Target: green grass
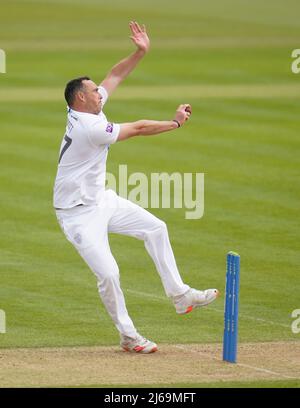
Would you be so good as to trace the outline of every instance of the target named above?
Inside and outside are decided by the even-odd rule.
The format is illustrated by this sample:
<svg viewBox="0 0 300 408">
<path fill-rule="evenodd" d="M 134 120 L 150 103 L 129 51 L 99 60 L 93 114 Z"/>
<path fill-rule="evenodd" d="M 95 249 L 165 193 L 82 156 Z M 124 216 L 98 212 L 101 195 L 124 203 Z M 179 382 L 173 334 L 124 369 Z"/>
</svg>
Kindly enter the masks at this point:
<svg viewBox="0 0 300 408">
<path fill-rule="evenodd" d="M 0 46 L 7 52 L 7 74 L 0 74 L 1 171 L 0 175 L 1 265 L 0 308 L 6 311 L 7 333 L 0 336 L 0 347 L 16 347 L 118 344 L 118 336 L 98 297 L 94 277 L 59 230 L 52 207 L 52 189 L 56 171 L 58 151 L 65 124 L 64 100 L 23 103 L 24 95 L 31 90 L 61 89 L 62 96 L 65 82 L 74 76 L 88 74 L 99 82 L 111 66 L 133 49 L 128 38 L 127 22 L 133 18 L 146 23 L 152 38 L 152 51 L 125 83 L 129 92 L 132 87 L 144 87 L 145 97 L 124 100 L 113 98 L 106 108 L 106 115 L 114 122 L 130 121 L 141 118 L 162 119 L 171 117 L 178 103 L 186 102 L 186 96 L 180 93 L 171 100 L 147 99 L 147 88 L 165 86 L 175 87 L 204 85 L 229 86 L 299 86 L 300 75 L 290 73 L 291 51 L 300 46 L 299 5 L 296 1 L 279 2 L 203 1 L 190 0 L 188 7 L 179 6 L 179 2 L 161 2 L 113 1 L 101 7 L 97 1 L 11 1 L 0 8 Z M 166 221 L 179 268 L 185 281 L 195 287 L 218 287 L 224 293 L 225 277 L 225 255 L 231 249 L 241 255 L 240 341 L 299 340 L 299 336 L 291 333 L 291 312 L 299 307 L 299 227 L 300 103 L 298 97 L 216 97 L 212 99 L 196 93 L 190 98 L 194 113 L 190 122 L 179 131 L 151 138 L 139 138 L 115 145 L 110 149 L 108 171 L 118 173 L 118 164 L 128 164 L 128 172 L 205 172 L 205 216 L 197 221 L 184 219 L 185 209 L 152 209 L 153 213 Z M 125 237 L 111 236 L 111 247 L 120 267 L 122 284 L 131 316 L 140 332 L 160 343 L 221 342 L 223 297 L 212 307 L 184 317 L 177 316 L 164 294 L 160 281 L 142 243 Z M 23 99 L 6 100 L 4 91 L 9 96 L 10 89 L 18 89 Z"/>
</svg>

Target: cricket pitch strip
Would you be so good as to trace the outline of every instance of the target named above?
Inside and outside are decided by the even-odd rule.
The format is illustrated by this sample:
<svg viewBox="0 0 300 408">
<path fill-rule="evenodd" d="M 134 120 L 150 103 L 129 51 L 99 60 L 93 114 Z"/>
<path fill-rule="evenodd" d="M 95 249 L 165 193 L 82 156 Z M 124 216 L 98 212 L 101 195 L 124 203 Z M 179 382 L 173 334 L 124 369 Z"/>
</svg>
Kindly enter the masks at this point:
<svg viewBox="0 0 300 408">
<path fill-rule="evenodd" d="M 300 385 L 300 342 L 288 341 L 289 342 L 239 343 L 237 364 L 222 362 L 222 344 L 160 344 L 158 352 L 147 355 L 141 355 L 124 352 L 117 346 L 105 347 L 26 348 L 18 349 L 0 349 L 0 387 L 69 387 L 98 385 L 108 387 L 116 385 L 125 386 L 155 384 L 160 385 L 184 383 L 190 384 L 217 382 L 279 380 L 299 380 Z"/>
</svg>

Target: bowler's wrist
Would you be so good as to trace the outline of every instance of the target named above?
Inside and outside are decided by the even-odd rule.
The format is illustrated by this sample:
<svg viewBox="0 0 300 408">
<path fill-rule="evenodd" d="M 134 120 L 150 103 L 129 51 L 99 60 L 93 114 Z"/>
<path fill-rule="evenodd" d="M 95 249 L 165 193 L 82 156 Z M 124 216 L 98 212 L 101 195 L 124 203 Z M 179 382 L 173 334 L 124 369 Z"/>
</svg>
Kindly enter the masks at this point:
<svg viewBox="0 0 300 408">
<path fill-rule="evenodd" d="M 176 119 L 174 119 L 172 120 L 174 128 L 177 128 L 181 127 L 181 126 L 180 122 Z"/>
<path fill-rule="evenodd" d="M 141 58 L 143 58 L 148 51 L 149 50 L 146 50 L 138 48 L 136 51 L 136 54 Z"/>
</svg>

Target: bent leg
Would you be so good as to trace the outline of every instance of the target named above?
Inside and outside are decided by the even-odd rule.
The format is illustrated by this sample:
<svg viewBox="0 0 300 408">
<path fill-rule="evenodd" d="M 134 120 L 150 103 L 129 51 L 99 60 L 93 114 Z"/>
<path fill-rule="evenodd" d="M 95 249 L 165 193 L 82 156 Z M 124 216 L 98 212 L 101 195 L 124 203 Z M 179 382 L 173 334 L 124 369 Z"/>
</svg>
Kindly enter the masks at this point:
<svg viewBox="0 0 300 408">
<path fill-rule="evenodd" d="M 144 241 L 145 247 L 155 264 L 162 281 L 167 296 L 171 297 L 181 295 L 185 293 L 189 290 L 189 286 L 183 283 L 177 267 L 172 248 L 169 239 L 167 228 L 165 223 L 144 209 L 133 203 L 118 196 L 118 207 L 109 221 L 108 228 L 109 232 L 131 236 Z"/>
</svg>

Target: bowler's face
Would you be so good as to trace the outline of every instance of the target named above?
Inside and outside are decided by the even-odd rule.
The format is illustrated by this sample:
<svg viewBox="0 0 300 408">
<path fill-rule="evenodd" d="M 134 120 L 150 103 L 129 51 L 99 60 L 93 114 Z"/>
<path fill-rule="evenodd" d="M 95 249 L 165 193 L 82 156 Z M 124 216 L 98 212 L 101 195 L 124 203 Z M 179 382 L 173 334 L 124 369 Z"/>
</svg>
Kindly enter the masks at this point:
<svg viewBox="0 0 300 408">
<path fill-rule="evenodd" d="M 93 81 L 89 80 L 85 80 L 83 81 L 84 87 L 83 92 L 85 100 L 85 106 L 87 110 L 89 113 L 98 114 L 101 112 L 102 106 L 101 102 L 102 98 L 98 91 L 98 87 Z"/>
</svg>

